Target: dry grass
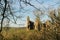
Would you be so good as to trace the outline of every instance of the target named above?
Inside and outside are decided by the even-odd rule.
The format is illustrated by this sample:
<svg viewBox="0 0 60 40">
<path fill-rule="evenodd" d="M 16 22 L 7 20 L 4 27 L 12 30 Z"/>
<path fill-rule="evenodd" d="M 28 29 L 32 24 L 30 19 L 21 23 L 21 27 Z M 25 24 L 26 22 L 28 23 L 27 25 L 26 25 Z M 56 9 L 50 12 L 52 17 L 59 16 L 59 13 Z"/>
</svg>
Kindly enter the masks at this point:
<svg viewBox="0 0 60 40">
<path fill-rule="evenodd" d="M 8 28 L 3 28 L 3 30 L 1 34 L 0 35 L 0 40 L 60 40 L 60 33 L 56 33 L 58 34 L 55 33 L 57 32 L 52 29 L 51 30 L 41 29 L 41 31 L 31 30 L 27 31 L 26 29 L 16 28 L 12 28 L 6 29 Z"/>
</svg>

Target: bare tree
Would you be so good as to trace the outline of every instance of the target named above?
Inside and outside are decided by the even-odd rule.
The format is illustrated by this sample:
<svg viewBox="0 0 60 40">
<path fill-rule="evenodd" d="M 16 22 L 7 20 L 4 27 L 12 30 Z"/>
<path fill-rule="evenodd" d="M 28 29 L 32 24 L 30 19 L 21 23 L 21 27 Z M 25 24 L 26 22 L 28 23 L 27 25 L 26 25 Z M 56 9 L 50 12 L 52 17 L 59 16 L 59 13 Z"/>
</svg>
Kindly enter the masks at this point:
<svg viewBox="0 0 60 40">
<path fill-rule="evenodd" d="M 10 5 L 14 2 L 12 0 L 0 0 L 0 4 L 1 14 L 0 12 L 1 16 L 0 14 L 1 18 L 1 26 L 0 33 L 2 30 L 4 18 L 6 18 L 12 22 L 12 23 L 16 23 L 17 19 L 17 18 L 21 18 L 21 14 L 20 16 L 14 15 L 13 11 L 11 7 L 13 5 Z M 18 1 L 20 4 L 20 12 L 22 8 L 24 10 L 25 7 L 21 6 L 23 5 L 23 2 L 27 7 L 29 5 L 36 9 L 40 11 L 40 9 L 39 9 L 34 5 L 30 2 L 33 0 L 18 0 Z M 10 20 L 13 19 L 15 21 Z M 10 2 L 11 1 L 11 4 Z M 37 2 L 38 2 L 39 1 L 37 1 Z M 26 11 L 25 10 L 25 12 L 26 12 Z M 35 0 L 35 1 L 36 1 L 36 0 Z"/>
</svg>

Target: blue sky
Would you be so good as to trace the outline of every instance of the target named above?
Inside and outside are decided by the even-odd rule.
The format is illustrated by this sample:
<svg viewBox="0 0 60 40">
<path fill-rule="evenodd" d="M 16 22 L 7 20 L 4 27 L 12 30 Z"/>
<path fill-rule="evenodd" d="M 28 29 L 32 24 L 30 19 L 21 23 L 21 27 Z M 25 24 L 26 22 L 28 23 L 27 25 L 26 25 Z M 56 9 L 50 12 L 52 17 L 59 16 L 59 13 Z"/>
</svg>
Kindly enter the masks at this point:
<svg viewBox="0 0 60 40">
<path fill-rule="evenodd" d="M 12 6 L 12 8 L 14 8 L 13 12 L 16 12 L 15 15 L 20 15 L 20 14 L 25 17 L 21 18 L 23 19 L 18 19 L 17 23 L 20 24 L 25 24 L 26 20 L 26 17 L 29 16 L 30 16 L 32 22 L 33 20 L 34 22 L 35 16 L 33 15 L 33 11 L 36 10 L 35 8 L 29 5 L 27 7 L 22 1 L 22 6 L 24 7 L 24 11 L 23 8 L 20 12 L 20 5 L 18 1 L 18 0 L 12 0 L 11 3 L 13 1 Z M 57 9 L 58 7 L 59 5 L 60 7 L 60 0 L 38 0 L 38 2 L 35 0 L 31 0 L 31 4 L 35 6 L 37 8 L 45 11 L 45 16 L 44 14 L 42 18 L 41 16 L 41 21 L 47 21 L 45 20 L 49 19 L 47 15 L 46 15 L 49 8 L 52 9 Z M 15 26 L 13 25 L 19 26 L 23 26 L 21 25 L 12 24 L 9 26 Z"/>
</svg>

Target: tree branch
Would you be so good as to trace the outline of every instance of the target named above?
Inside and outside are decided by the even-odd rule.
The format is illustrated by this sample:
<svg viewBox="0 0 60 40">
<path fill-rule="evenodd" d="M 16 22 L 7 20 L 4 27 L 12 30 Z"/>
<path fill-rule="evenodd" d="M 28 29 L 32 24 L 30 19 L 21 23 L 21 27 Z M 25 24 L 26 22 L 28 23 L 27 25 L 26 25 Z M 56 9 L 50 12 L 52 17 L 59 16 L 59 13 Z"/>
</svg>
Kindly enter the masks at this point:
<svg viewBox="0 0 60 40">
<path fill-rule="evenodd" d="M 4 0 L 5 4 L 3 11 L 1 23 L 1 27 L 0 32 L 2 32 L 3 23 L 5 16 L 4 17 L 5 13 L 7 4 L 7 0 Z"/>
</svg>

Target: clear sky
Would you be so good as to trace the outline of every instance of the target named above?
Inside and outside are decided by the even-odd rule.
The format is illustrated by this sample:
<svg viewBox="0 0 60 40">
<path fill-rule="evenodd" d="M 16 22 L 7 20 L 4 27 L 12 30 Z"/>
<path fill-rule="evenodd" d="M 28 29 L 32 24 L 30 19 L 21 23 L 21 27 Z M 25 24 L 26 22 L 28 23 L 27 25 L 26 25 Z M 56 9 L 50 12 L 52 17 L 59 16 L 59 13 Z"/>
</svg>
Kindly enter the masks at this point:
<svg viewBox="0 0 60 40">
<path fill-rule="evenodd" d="M 31 20 L 34 21 L 35 18 L 35 16 L 33 15 L 33 11 L 36 10 L 34 7 L 30 6 L 30 5 L 26 6 L 23 2 L 22 5 L 24 7 L 24 10 L 22 9 L 22 10 L 20 10 L 20 4 L 19 3 L 18 0 L 13 0 L 9 2 L 12 2 L 13 1 L 13 3 L 12 3 L 12 8 L 14 8 L 13 12 L 16 12 L 15 15 L 20 15 L 24 17 L 20 19 L 19 18 L 17 22 L 18 24 L 25 24 L 26 21 L 26 18 L 27 16 L 30 16 Z M 37 2 L 36 0 L 31 0 L 31 4 L 34 5 L 34 6 L 39 9 L 44 10 L 45 11 L 45 15 L 43 15 L 43 17 L 41 17 L 41 21 L 46 21 L 48 19 L 49 19 L 48 16 L 46 15 L 49 8 L 51 9 L 53 8 L 53 9 L 57 9 L 59 5 L 60 6 L 60 0 L 38 0 Z M 19 26 L 15 24 L 10 24 L 10 26 Z M 19 25 L 22 26 L 22 25 Z M 23 25 L 23 26 L 25 26 Z"/>
</svg>

